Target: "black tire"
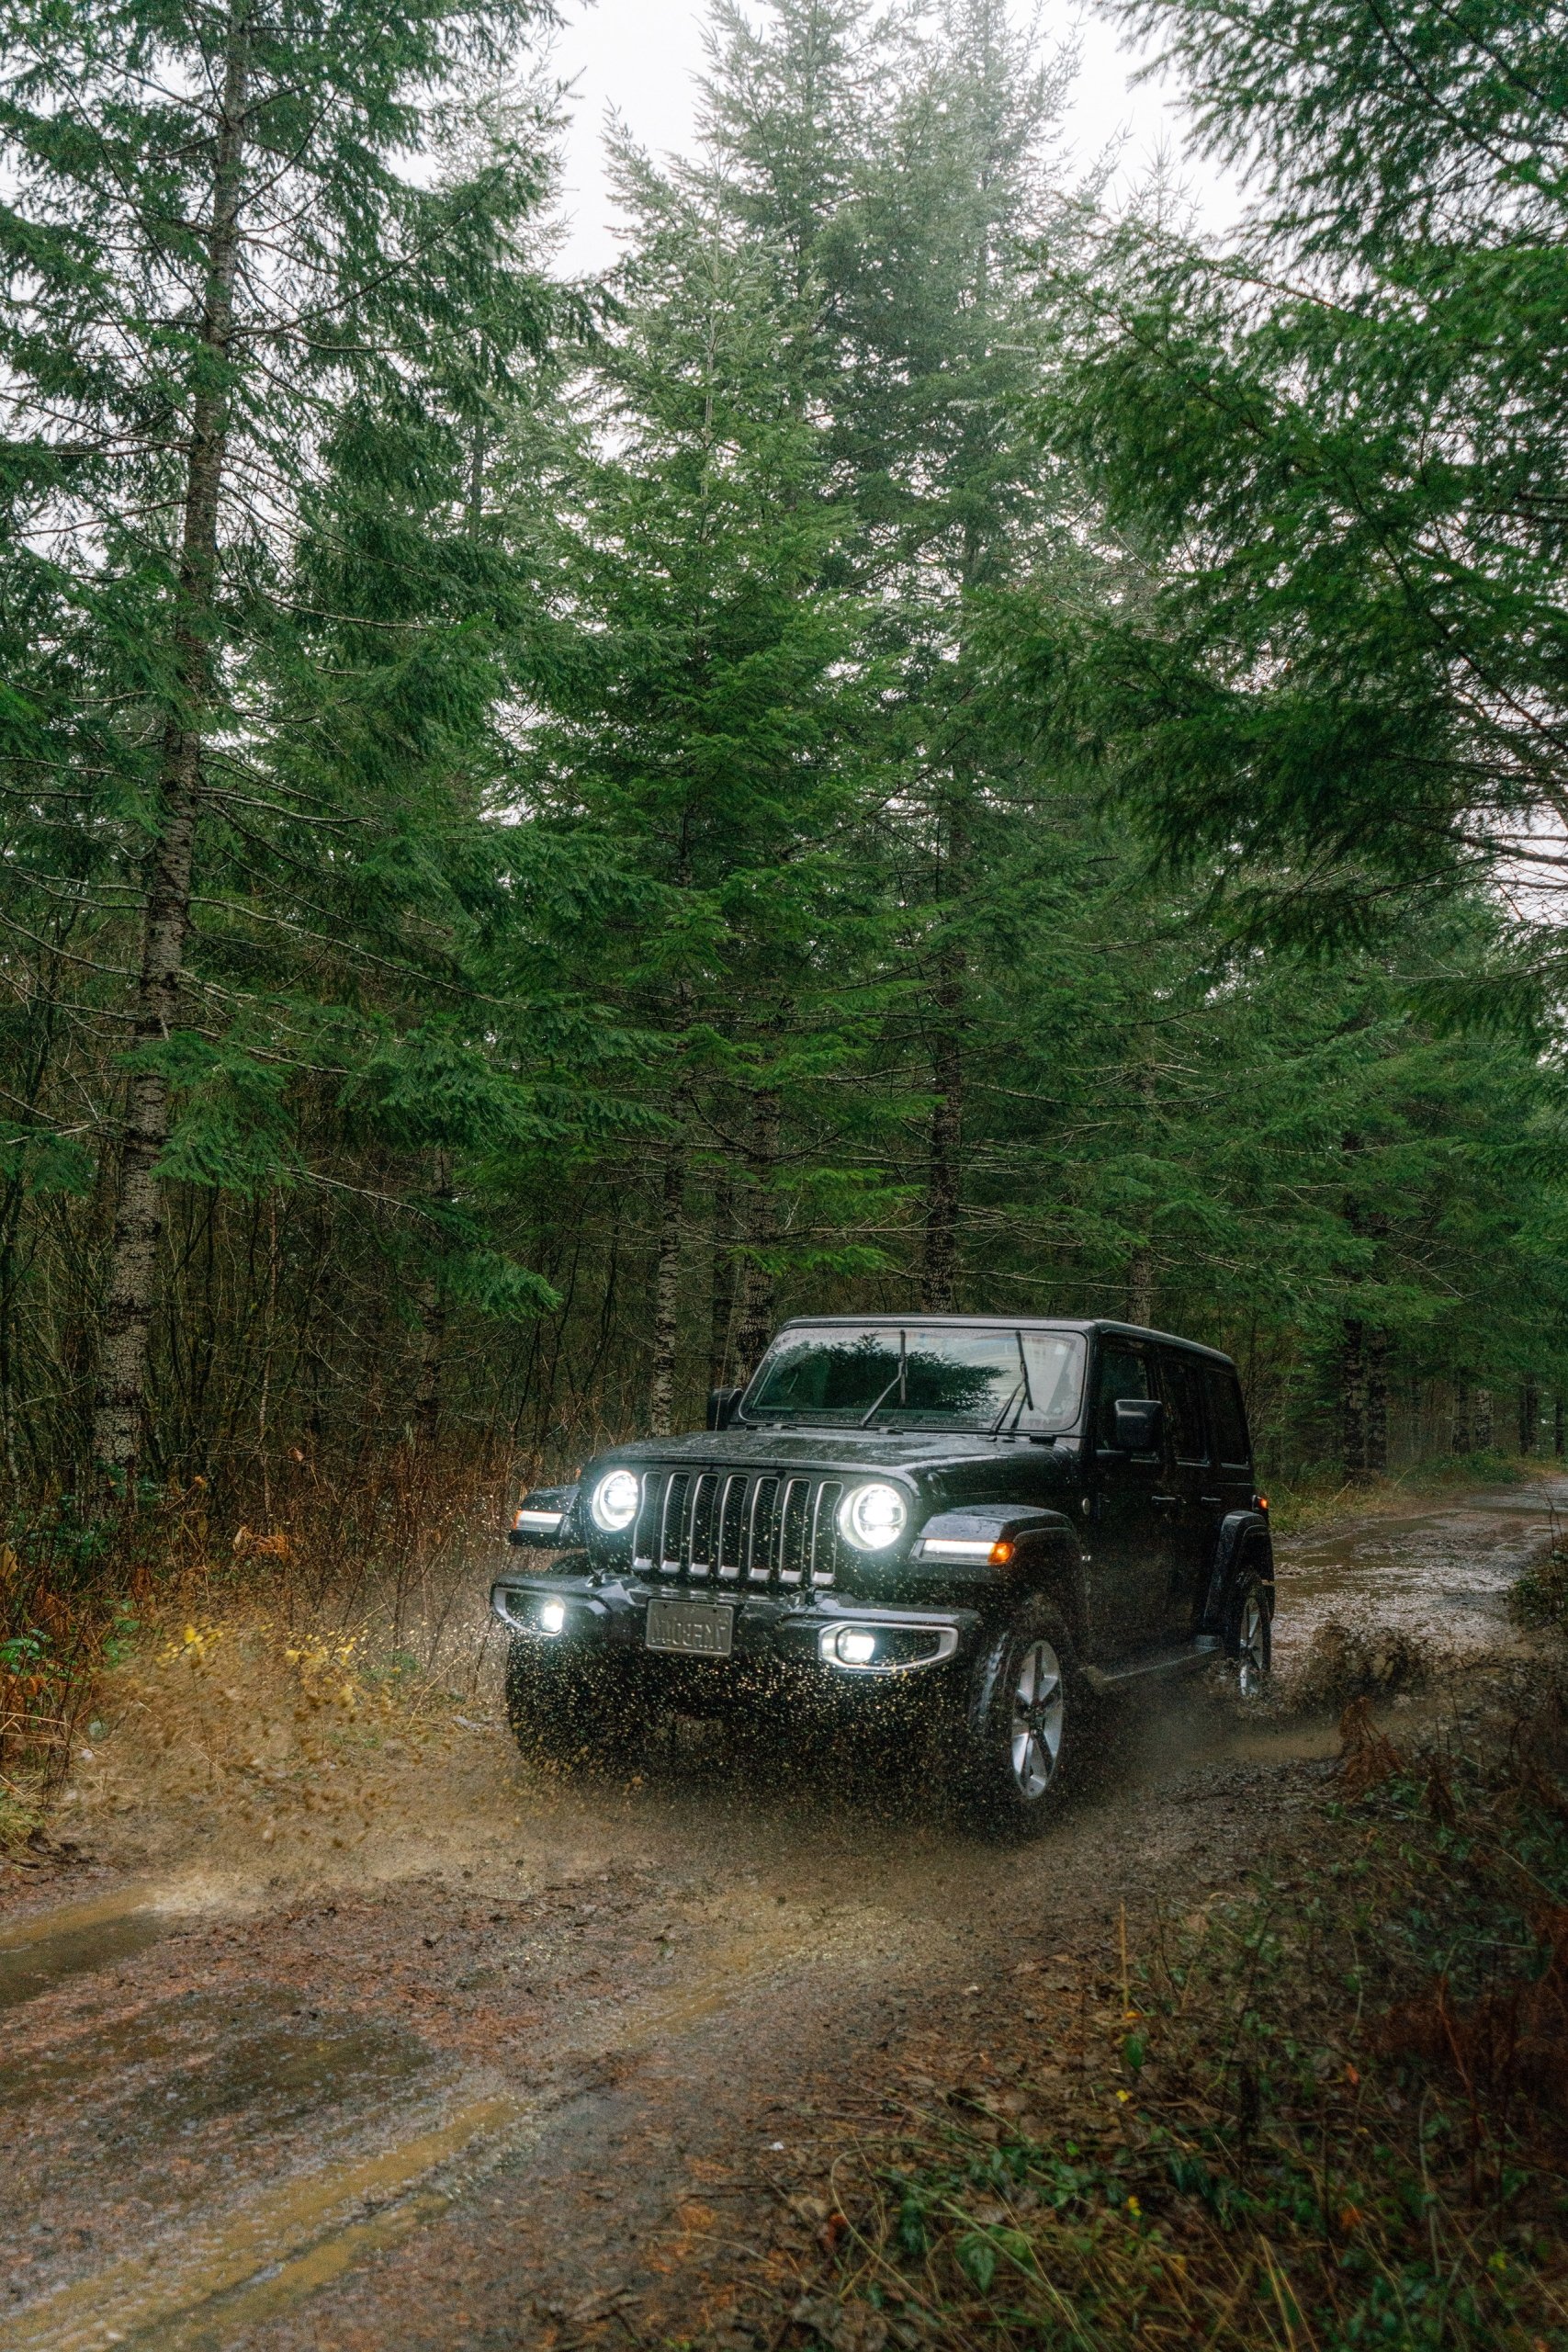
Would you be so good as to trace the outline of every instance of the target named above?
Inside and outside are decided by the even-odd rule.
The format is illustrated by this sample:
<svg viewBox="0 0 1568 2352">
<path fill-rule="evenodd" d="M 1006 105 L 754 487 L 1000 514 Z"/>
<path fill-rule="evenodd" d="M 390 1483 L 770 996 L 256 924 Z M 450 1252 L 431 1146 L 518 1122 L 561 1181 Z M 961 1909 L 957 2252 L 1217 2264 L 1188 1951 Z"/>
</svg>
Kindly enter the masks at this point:
<svg viewBox="0 0 1568 2352">
<path fill-rule="evenodd" d="M 511 1644 L 505 1670 L 505 1705 L 513 1734 L 525 1756 L 555 1762 L 604 1763 L 631 1758 L 635 1744 L 649 1720 L 648 1710 L 638 1708 L 637 1689 L 622 1660 L 598 1657 L 581 1659 L 518 1636 Z"/>
<path fill-rule="evenodd" d="M 1242 1699 L 1260 1698 L 1269 1686 L 1272 1668 L 1271 1627 L 1272 1600 L 1269 1585 L 1258 1570 L 1245 1566 L 1226 1616 L 1225 1652 L 1232 1663 L 1235 1690 Z"/>
<path fill-rule="evenodd" d="M 971 1672 L 961 1733 L 960 1786 L 964 1808 L 970 1818 L 991 1832 L 1021 1837 L 1037 1833 L 1055 1816 L 1076 1756 L 1085 1702 L 1070 1639 L 1059 1612 L 1044 1601 L 1027 1602 L 1009 1623 L 993 1635 Z"/>
</svg>

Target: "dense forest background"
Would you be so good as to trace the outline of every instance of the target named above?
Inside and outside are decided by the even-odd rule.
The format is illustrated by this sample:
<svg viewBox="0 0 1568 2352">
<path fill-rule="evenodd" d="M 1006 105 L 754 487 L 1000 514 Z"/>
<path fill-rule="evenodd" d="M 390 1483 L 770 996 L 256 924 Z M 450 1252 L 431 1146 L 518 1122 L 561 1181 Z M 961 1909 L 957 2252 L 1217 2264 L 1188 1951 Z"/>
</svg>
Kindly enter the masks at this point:
<svg viewBox="0 0 1568 2352">
<path fill-rule="evenodd" d="M 707 1386 L 744 1375 L 780 1315 L 863 1306 L 1129 1316 L 1233 1351 L 1270 1473 L 1365 1476 L 1423 1456 L 1562 1446 L 1568 1364 L 1568 1170 L 1556 906 L 1565 797 L 1563 28 L 1557 11 L 1415 1 L 1154 0 L 1134 20 L 1162 40 L 1255 207 L 1223 250 L 1197 236 L 1168 186 L 1118 209 L 1059 153 L 1072 51 L 993 1 L 717 0 L 694 157 L 615 152 L 626 257 L 605 285 L 562 284 L 549 222 L 558 112 L 545 25 L 522 0 L 6 1 L 0 53 L 3 446 L 0 460 L 0 1488 L 16 1532 L 91 1519 L 105 1493 L 205 1492 L 229 1525 L 280 1523 L 299 1495 L 571 1464 L 604 1433 L 699 1420 Z"/>
</svg>

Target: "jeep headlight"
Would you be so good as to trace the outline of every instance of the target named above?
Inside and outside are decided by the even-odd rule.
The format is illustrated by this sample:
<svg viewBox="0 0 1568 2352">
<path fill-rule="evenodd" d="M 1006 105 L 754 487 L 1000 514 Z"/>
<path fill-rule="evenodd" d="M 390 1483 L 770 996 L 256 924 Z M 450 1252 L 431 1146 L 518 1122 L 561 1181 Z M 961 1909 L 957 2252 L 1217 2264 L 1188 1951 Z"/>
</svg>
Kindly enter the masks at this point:
<svg viewBox="0 0 1568 2352">
<path fill-rule="evenodd" d="M 843 1534 L 856 1548 L 865 1551 L 883 1551 L 897 1542 L 907 1523 L 908 1510 L 903 1494 L 887 1483 L 874 1482 L 852 1488 L 840 1507 L 839 1522 Z"/>
<path fill-rule="evenodd" d="M 608 1472 L 596 1485 L 590 1502 L 591 1516 L 597 1526 L 606 1533 L 619 1533 L 630 1526 L 637 1512 L 640 1498 L 640 1486 L 637 1476 L 625 1468 Z"/>
</svg>

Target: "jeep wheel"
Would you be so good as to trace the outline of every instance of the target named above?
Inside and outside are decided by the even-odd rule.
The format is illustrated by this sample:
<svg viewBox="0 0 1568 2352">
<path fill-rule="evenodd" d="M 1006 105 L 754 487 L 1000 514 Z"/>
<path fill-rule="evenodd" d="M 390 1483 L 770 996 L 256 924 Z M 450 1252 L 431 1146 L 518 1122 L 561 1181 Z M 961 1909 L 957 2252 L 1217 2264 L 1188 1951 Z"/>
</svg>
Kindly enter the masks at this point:
<svg viewBox="0 0 1568 2352">
<path fill-rule="evenodd" d="M 1245 1577 L 1234 1607 L 1227 1649 L 1233 1662 L 1237 1692 L 1244 1700 L 1260 1696 L 1267 1688 L 1271 1673 L 1271 1612 L 1266 1588 L 1260 1577 L 1251 1573 Z"/>
<path fill-rule="evenodd" d="M 598 1657 L 584 1659 L 541 1649 L 539 1644 L 516 1637 L 510 1645 L 505 1676 L 505 1703 L 511 1726 L 524 1755 L 556 1761 L 605 1761 L 629 1754 L 640 1718 L 635 1688 L 621 1661 Z"/>
<path fill-rule="evenodd" d="M 987 1826 L 1027 1834 L 1043 1826 L 1055 1806 L 1076 1738 L 1079 1701 L 1075 1689 L 1070 1645 L 1058 1619 L 1042 1607 L 1032 1605 L 996 1635 L 978 1661 L 971 1684 L 964 1733 L 963 1785 L 968 1812 Z"/>
</svg>

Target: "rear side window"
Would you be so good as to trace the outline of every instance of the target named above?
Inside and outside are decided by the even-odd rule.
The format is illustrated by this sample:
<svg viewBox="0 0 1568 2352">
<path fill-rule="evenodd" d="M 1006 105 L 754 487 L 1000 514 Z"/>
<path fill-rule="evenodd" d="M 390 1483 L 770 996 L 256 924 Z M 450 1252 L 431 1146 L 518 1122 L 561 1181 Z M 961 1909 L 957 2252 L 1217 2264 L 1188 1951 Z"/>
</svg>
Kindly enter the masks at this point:
<svg viewBox="0 0 1568 2352">
<path fill-rule="evenodd" d="M 1120 1399 L 1145 1399 L 1153 1395 L 1146 1361 L 1141 1351 L 1124 1342 L 1111 1340 L 1101 1342 L 1096 1389 L 1096 1426 L 1099 1442 L 1108 1446 L 1115 1444 L 1114 1404 Z"/>
<path fill-rule="evenodd" d="M 1174 1456 L 1179 1462 L 1205 1463 L 1211 1458 L 1205 1431 L 1201 1382 L 1198 1366 L 1187 1359 L 1168 1354 L 1161 1358 L 1161 1378 Z"/>
<path fill-rule="evenodd" d="M 1246 1466 L 1250 1458 L 1250 1446 L 1239 1385 L 1235 1374 L 1216 1367 L 1204 1369 L 1210 1415 L 1220 1461 L 1228 1464 Z"/>
</svg>

